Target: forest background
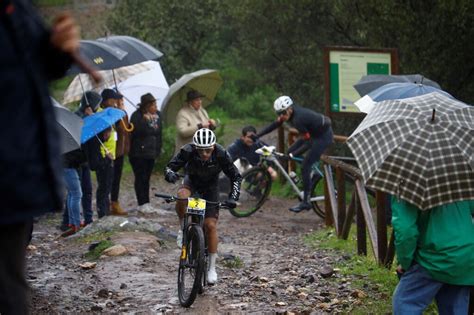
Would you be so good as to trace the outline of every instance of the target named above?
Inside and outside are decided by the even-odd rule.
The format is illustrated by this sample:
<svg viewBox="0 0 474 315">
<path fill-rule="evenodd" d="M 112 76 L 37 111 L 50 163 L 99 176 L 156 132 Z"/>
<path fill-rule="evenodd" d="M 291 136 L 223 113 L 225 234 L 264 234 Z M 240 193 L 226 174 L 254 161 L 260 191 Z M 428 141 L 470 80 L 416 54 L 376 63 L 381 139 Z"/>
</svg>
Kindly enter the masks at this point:
<svg viewBox="0 0 474 315">
<path fill-rule="evenodd" d="M 73 12 L 78 15 L 83 39 L 93 39 L 109 34 L 134 36 L 148 42 L 165 54 L 159 61 L 170 85 L 183 74 L 205 68 L 218 69 L 225 82 L 209 110 L 213 115 L 221 117 L 224 125 L 229 118 L 240 119 L 242 123 L 260 125 L 270 122 L 274 117 L 272 106 L 273 100 L 280 95 L 289 95 L 299 104 L 324 113 L 324 86 L 323 47 L 331 45 L 398 49 L 400 74 L 420 73 L 439 83 L 443 89 L 458 99 L 470 104 L 474 103 L 474 24 L 474 2 L 468 0 L 240 0 L 115 0 L 112 6 L 105 6 L 100 10 L 90 10 L 85 13 Z M 343 120 L 334 118 L 336 134 L 349 135 L 361 119 Z M 77 6 L 76 1 L 58 0 L 38 0 L 48 18 L 48 7 Z M 65 79 L 53 86 L 56 92 L 62 91 L 70 80 Z M 165 133 L 172 140 L 173 126 L 168 126 L 172 129 Z"/>
</svg>

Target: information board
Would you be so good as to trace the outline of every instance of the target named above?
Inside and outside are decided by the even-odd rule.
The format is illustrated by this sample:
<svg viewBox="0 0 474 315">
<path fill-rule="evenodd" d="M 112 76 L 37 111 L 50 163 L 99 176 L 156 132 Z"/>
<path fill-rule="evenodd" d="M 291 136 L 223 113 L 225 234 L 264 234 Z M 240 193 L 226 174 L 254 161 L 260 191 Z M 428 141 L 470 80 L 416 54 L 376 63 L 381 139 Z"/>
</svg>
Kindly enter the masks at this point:
<svg viewBox="0 0 474 315">
<path fill-rule="evenodd" d="M 327 47 L 325 52 L 326 82 L 326 110 L 330 113 L 359 113 L 358 109 L 353 103 L 362 97 L 354 89 L 353 85 L 359 81 L 362 76 L 372 74 L 394 74 L 398 73 L 398 58 L 394 49 L 384 49 L 380 50 L 363 48 L 341 47 Z"/>
</svg>

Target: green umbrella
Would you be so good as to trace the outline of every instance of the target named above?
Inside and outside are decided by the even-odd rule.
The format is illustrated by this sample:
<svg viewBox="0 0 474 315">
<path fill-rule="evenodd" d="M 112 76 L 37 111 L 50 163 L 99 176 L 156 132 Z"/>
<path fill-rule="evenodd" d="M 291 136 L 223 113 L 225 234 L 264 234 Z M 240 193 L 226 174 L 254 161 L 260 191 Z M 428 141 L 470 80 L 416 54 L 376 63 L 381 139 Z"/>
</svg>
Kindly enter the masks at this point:
<svg viewBox="0 0 474 315">
<path fill-rule="evenodd" d="M 185 102 L 187 93 L 191 90 L 195 90 L 204 95 L 202 98 L 202 106 L 207 106 L 213 101 L 219 89 L 223 83 L 223 81 L 217 70 L 205 69 L 183 75 L 183 76 L 170 86 L 168 93 L 163 102 L 162 107 L 162 113 L 165 123 L 170 124 L 174 124 L 176 115 Z"/>
</svg>

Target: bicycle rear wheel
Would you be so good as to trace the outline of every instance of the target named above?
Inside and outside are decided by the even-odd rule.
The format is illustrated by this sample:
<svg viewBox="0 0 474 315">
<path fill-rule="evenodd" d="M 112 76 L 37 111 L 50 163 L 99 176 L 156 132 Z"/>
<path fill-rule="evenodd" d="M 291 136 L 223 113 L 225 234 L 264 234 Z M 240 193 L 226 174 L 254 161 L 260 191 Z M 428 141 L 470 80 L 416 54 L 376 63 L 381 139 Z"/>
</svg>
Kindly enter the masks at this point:
<svg viewBox="0 0 474 315">
<path fill-rule="evenodd" d="M 250 169 L 243 173 L 242 178 L 241 192 L 238 205 L 235 209 L 229 209 L 231 214 L 237 217 L 245 217 L 249 216 L 258 210 L 264 203 L 270 192 L 272 184 L 272 180 L 270 175 L 266 168 L 257 166 Z"/>
<path fill-rule="evenodd" d="M 201 226 L 193 224 L 187 230 L 186 242 L 182 249 L 179 265 L 178 278 L 178 293 L 180 304 L 184 307 L 188 307 L 192 305 L 201 286 L 202 276 L 204 268 L 204 235 Z"/>
</svg>

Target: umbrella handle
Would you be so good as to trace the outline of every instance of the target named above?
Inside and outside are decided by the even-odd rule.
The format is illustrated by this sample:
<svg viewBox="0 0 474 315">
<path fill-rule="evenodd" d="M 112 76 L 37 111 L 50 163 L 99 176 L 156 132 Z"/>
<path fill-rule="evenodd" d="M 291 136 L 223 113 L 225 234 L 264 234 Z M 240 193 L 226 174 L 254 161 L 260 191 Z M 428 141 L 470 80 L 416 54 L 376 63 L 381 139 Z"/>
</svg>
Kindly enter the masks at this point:
<svg viewBox="0 0 474 315">
<path fill-rule="evenodd" d="M 130 127 L 129 129 L 127 126 L 126 126 L 124 121 L 123 120 L 122 118 L 121 121 L 121 122 L 125 130 L 125 131 L 130 132 L 132 132 L 134 129 L 134 125 L 133 123 L 129 123 Z"/>
<path fill-rule="evenodd" d="M 103 79 L 101 75 L 97 72 L 95 68 L 90 65 L 86 62 L 84 60 L 79 54 L 78 51 L 74 51 L 76 52 L 71 53 L 71 56 L 74 61 L 81 69 L 83 71 L 91 76 L 96 84 L 99 84 Z"/>
</svg>

